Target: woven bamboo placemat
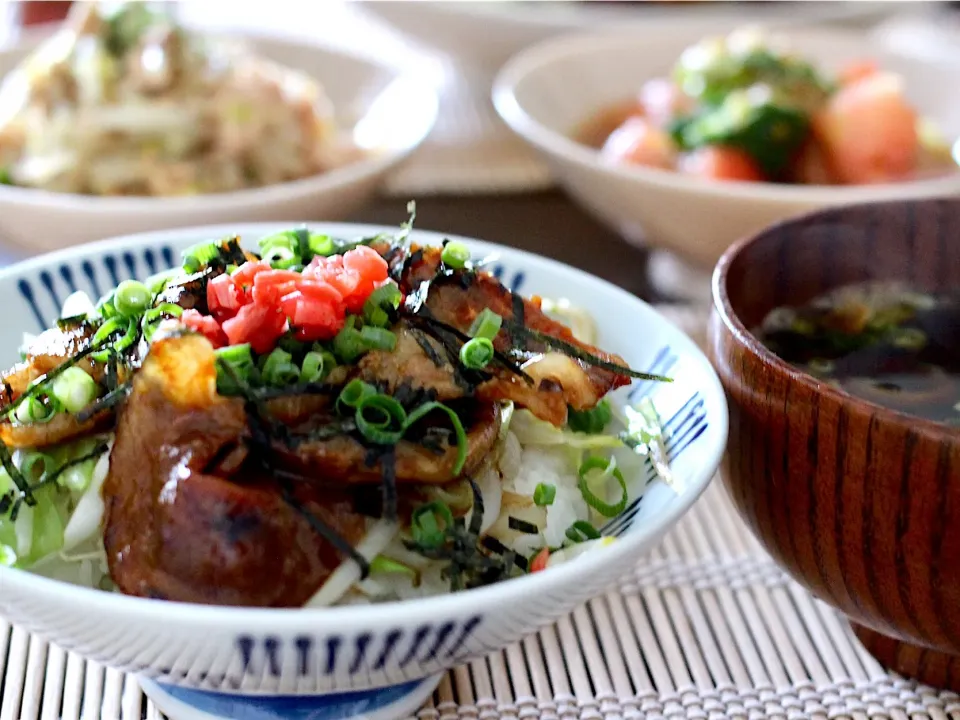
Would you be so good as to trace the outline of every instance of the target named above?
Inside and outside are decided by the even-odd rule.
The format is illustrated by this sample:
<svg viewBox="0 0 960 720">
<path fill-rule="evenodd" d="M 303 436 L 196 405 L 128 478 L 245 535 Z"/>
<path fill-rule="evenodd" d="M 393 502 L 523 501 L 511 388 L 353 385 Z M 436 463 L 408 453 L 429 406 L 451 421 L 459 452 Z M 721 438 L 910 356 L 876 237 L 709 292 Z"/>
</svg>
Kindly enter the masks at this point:
<svg viewBox="0 0 960 720">
<path fill-rule="evenodd" d="M 618 584 L 551 627 L 507 649 L 449 672 L 417 720 L 616 720 L 629 717 L 645 720 L 795 719 L 910 720 L 960 720 L 960 696 L 936 691 L 887 674 L 859 645 L 841 618 L 787 578 L 761 549 L 737 517 L 720 484 L 716 482 L 651 555 L 625 571 Z M 164 718 L 141 693 L 135 678 L 88 663 L 0 621 L 0 720 L 131 720 Z M 667 310 L 693 337 L 703 342 L 703 318 L 699 312 Z"/>
</svg>

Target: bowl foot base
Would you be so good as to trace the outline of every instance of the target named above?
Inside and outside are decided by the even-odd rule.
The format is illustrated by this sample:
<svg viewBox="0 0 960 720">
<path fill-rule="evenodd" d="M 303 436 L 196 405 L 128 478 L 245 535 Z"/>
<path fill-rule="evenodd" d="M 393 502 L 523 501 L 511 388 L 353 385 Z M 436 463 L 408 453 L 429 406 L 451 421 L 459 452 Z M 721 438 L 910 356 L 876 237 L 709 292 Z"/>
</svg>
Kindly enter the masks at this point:
<svg viewBox="0 0 960 720">
<path fill-rule="evenodd" d="M 905 677 L 911 678 L 935 688 L 960 692 L 960 655 L 953 655 L 919 646 L 884 635 L 855 623 L 851 623 L 854 633 L 871 655 L 886 668 Z"/>
<path fill-rule="evenodd" d="M 141 687 L 150 700 L 171 720 L 396 720 L 414 715 L 439 684 L 442 673 L 408 683 L 371 690 L 313 695 L 242 695 L 190 689 L 161 684 L 144 678 L 140 679 Z"/>
</svg>

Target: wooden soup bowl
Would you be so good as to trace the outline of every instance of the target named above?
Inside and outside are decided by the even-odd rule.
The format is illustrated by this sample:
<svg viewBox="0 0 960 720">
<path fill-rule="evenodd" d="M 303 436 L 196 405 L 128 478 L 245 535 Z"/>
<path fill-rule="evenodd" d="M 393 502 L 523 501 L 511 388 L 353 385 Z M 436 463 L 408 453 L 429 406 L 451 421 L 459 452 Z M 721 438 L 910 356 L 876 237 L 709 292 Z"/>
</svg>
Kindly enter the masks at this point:
<svg viewBox="0 0 960 720">
<path fill-rule="evenodd" d="M 880 662 L 896 672 L 936 686 L 960 690 L 960 430 L 889 410 L 853 397 L 792 367 L 770 353 L 751 332 L 772 308 L 801 304 L 837 286 L 871 280 L 903 280 L 924 291 L 960 288 L 960 199 L 890 202 L 830 209 L 783 222 L 731 247 L 720 260 L 713 278 L 714 305 L 709 330 L 710 354 L 727 394 L 731 417 L 728 447 L 721 466 L 722 479 L 742 518 L 778 563 L 815 595 L 845 613 L 862 643 Z"/>
</svg>

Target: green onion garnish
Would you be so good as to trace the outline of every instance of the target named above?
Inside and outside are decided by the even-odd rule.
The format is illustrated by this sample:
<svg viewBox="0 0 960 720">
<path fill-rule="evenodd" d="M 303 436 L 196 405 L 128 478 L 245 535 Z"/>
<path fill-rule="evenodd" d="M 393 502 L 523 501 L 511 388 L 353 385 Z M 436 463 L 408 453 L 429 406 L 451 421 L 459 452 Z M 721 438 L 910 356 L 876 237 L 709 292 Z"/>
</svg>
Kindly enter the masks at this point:
<svg viewBox="0 0 960 720">
<path fill-rule="evenodd" d="M 185 273 L 190 274 L 197 272 L 211 261 L 219 256 L 220 252 L 218 244 L 212 241 L 196 244 L 184 250 L 182 254 L 183 261 L 182 266 Z"/>
<path fill-rule="evenodd" d="M 278 245 L 265 250 L 261 258 L 270 264 L 273 269 L 287 269 L 300 264 L 300 257 L 290 248 Z"/>
<path fill-rule="evenodd" d="M 121 353 L 133 345 L 139 336 L 139 323 L 135 317 L 128 318 L 115 316 L 107 320 L 97 331 L 94 335 L 91 344 L 95 347 L 101 346 L 112 336 L 123 329 L 124 335 L 114 342 L 111 347 L 92 353 L 91 358 L 98 362 L 106 363 L 112 353 Z"/>
<path fill-rule="evenodd" d="M 275 387 L 284 387 L 296 383 L 300 375 L 300 370 L 292 361 L 292 355 L 281 348 L 277 347 L 269 353 L 264 363 L 261 376 L 265 384 Z"/>
<path fill-rule="evenodd" d="M 13 548 L 4 544 L 0 544 L 0 567 L 12 567 L 17 564 L 18 559 L 17 555 Z"/>
<path fill-rule="evenodd" d="M 492 341 L 499 332 L 503 320 L 501 316 L 488 308 L 484 308 L 476 317 L 471 325 L 468 333 L 471 337 L 478 338 L 485 338 Z"/>
<path fill-rule="evenodd" d="M 458 454 L 453 470 L 453 475 L 459 475 L 465 464 L 467 452 L 467 437 L 462 422 L 456 412 L 442 403 L 433 400 L 420 406 L 409 415 L 405 425 L 405 431 L 423 417 L 434 410 L 438 410 L 444 412 L 450 420 L 455 432 L 458 448 Z"/>
<path fill-rule="evenodd" d="M 588 434 L 601 434 L 612 419 L 612 412 L 608 400 L 602 399 L 593 409 L 582 410 L 568 409 L 568 426 L 571 430 Z"/>
<path fill-rule="evenodd" d="M 156 307 L 149 309 L 144 313 L 141 325 L 141 330 L 146 341 L 150 342 L 157 329 L 158 326 L 165 316 L 174 317 L 180 317 L 184 309 L 178 305 L 171 303 L 162 303 Z"/>
<path fill-rule="evenodd" d="M 459 355 L 461 364 L 470 369 L 479 370 L 487 366 L 494 358 L 495 353 L 493 345 L 490 339 L 482 337 L 477 337 L 468 341 L 461 347 Z"/>
<path fill-rule="evenodd" d="M 373 291 L 364 304 L 363 313 L 365 323 L 370 326 L 379 327 L 384 327 L 389 323 L 390 317 L 386 308 L 398 309 L 402 295 L 395 282 L 389 281 L 387 283 Z"/>
<path fill-rule="evenodd" d="M 215 356 L 218 361 L 217 386 L 218 392 L 225 395 L 232 394 L 238 394 L 242 388 L 235 382 L 229 373 L 220 372 L 221 365 L 228 365 L 236 376 L 245 382 L 249 381 L 251 375 L 256 369 L 252 354 L 251 347 L 248 343 L 216 349 Z"/>
<path fill-rule="evenodd" d="M 552 505 L 556 496 L 556 487 L 552 484 L 539 483 L 535 489 L 533 497 L 535 504 L 542 507 Z"/>
<path fill-rule="evenodd" d="M 336 250 L 335 242 L 331 236 L 317 233 L 310 233 L 308 241 L 308 245 L 312 254 L 328 257 L 335 254 Z"/>
<path fill-rule="evenodd" d="M 373 386 L 358 379 L 353 379 L 342 389 L 340 394 L 337 399 L 336 404 L 339 411 L 345 414 L 345 408 L 351 408 L 356 409 L 365 398 L 378 394 L 376 390 Z"/>
<path fill-rule="evenodd" d="M 344 326 L 335 337 L 332 342 L 334 353 L 340 361 L 347 364 L 351 364 L 361 356 L 366 350 L 360 331 L 355 328 L 357 318 L 353 315 L 346 318 Z"/>
<path fill-rule="evenodd" d="M 463 269 L 470 258 L 470 251 L 464 243 L 456 241 L 449 241 L 444 244 L 441 254 L 441 261 L 450 268 L 457 269 Z"/>
<path fill-rule="evenodd" d="M 401 574 L 410 576 L 416 578 L 419 574 L 414 568 L 382 555 L 378 555 L 370 562 L 369 569 L 371 574 Z"/>
<path fill-rule="evenodd" d="M 390 396 L 383 394 L 365 396 L 356 407 L 356 420 L 357 428 L 366 439 L 376 444 L 389 445 L 396 444 L 402 437 L 406 426 L 407 414 L 399 402 Z"/>
<path fill-rule="evenodd" d="M 590 456 L 585 459 L 578 470 L 579 481 L 578 486 L 585 501 L 591 507 L 605 517 L 614 517 L 620 514 L 626 508 L 628 501 L 628 493 L 625 479 L 620 471 L 616 466 L 615 459 L 608 460 L 598 456 Z M 621 499 L 615 504 L 609 504 L 594 494 L 589 487 L 588 474 L 596 470 L 602 470 L 604 479 L 611 476 L 618 482 L 621 489 Z"/>
<path fill-rule="evenodd" d="M 115 291 L 113 301 L 118 314 L 129 317 L 137 316 L 143 313 L 153 300 L 153 293 L 146 285 L 135 280 L 125 280 L 119 284 Z"/>
<path fill-rule="evenodd" d="M 384 328 L 368 326 L 364 326 L 360 332 L 361 340 L 365 349 L 370 350 L 380 350 L 391 351 L 395 349 L 397 342 L 397 336 L 391 331 Z"/>
<path fill-rule="evenodd" d="M 306 353 L 301 364 L 300 375 L 300 382 L 304 384 L 315 383 L 321 382 L 330 372 L 336 365 L 336 361 L 334 357 L 330 352 L 323 350 L 314 350 Z"/>
<path fill-rule="evenodd" d="M 68 413 L 77 413 L 96 399 L 98 389 L 96 381 L 87 373 L 78 366 L 68 368 L 50 383 L 50 393 L 63 407 Z"/>
<path fill-rule="evenodd" d="M 444 544 L 446 537 L 446 530 L 453 527 L 454 521 L 450 509 L 443 503 L 436 501 L 419 507 L 412 513 L 410 530 L 414 542 L 421 547 L 431 549 L 439 548 Z"/>
<path fill-rule="evenodd" d="M 34 395 L 26 398 L 16 409 L 15 417 L 18 422 L 23 424 L 40 423 L 45 423 L 52 419 L 56 412 L 56 408 L 47 398 L 47 402 L 43 401 L 42 396 Z"/>
<path fill-rule="evenodd" d="M 576 544 L 590 540 L 600 539 L 601 535 L 591 524 L 585 521 L 576 521 L 565 532 L 566 537 Z"/>
</svg>

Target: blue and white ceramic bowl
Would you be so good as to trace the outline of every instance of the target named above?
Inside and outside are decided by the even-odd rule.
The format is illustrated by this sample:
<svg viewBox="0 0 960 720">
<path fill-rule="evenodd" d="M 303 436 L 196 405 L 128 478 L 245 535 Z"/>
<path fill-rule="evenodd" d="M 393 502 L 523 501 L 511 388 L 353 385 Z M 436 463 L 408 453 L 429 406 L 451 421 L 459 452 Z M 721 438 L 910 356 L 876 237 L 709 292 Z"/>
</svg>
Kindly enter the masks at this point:
<svg viewBox="0 0 960 720">
<path fill-rule="evenodd" d="M 608 283 L 551 260 L 484 242 L 465 240 L 476 256 L 497 256 L 492 269 L 509 286 L 526 294 L 568 299 L 594 316 L 600 346 L 622 355 L 635 368 L 671 375 L 675 383 L 636 383 L 620 390 L 624 400 L 650 394 L 664 419 L 672 470 L 678 481 L 676 490 L 653 478 L 643 495 L 603 529 L 618 541 L 546 571 L 475 590 L 418 601 L 309 610 L 223 608 L 156 601 L 76 587 L 18 570 L 0 568 L 0 614 L 57 644 L 106 665 L 139 675 L 157 704 L 177 719 L 225 718 L 229 719 L 387 717 L 414 711 L 433 689 L 442 671 L 508 645 L 565 614 L 615 581 L 677 521 L 706 487 L 716 468 L 727 437 L 727 408 L 721 387 L 710 365 L 692 341 L 642 301 Z M 181 248 L 202 240 L 237 233 L 250 242 L 279 228 L 271 223 L 173 230 L 120 238 L 41 257 L 0 271 L 0 303 L 5 319 L 0 325 L 0 362 L 13 363 L 24 332 L 36 332 L 56 319 L 63 298 L 76 289 L 97 297 L 126 277 L 142 278 L 179 262 Z M 385 228 L 339 224 L 315 224 L 311 229 L 342 237 L 373 234 Z M 412 238 L 423 244 L 439 244 L 444 236 L 416 231 Z"/>
</svg>

